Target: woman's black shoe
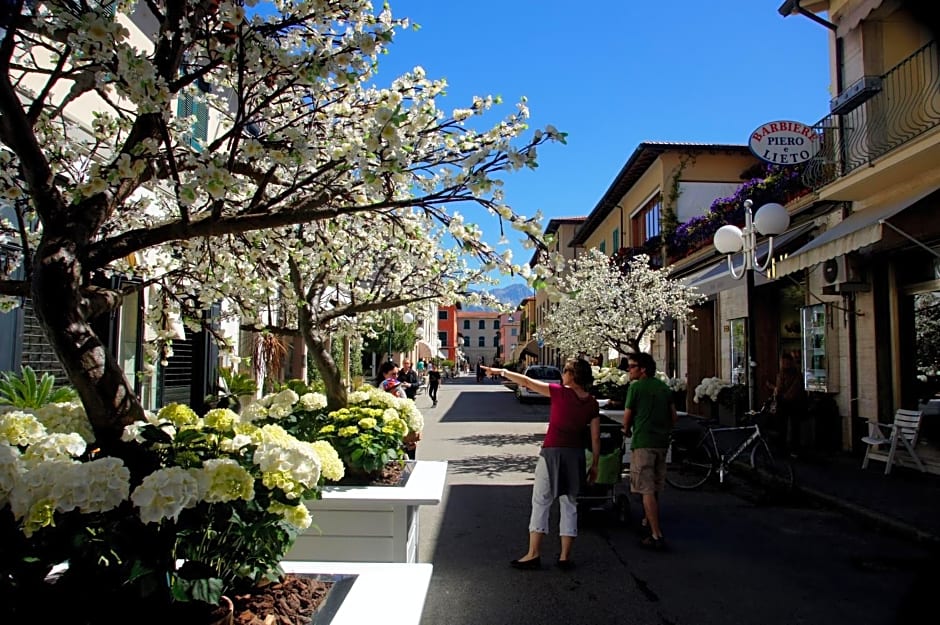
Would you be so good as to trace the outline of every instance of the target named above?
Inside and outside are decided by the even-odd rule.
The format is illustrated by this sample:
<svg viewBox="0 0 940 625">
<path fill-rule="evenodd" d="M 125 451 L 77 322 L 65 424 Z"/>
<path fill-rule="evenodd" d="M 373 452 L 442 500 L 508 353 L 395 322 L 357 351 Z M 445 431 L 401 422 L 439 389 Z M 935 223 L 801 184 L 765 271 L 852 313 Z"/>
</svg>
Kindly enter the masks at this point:
<svg viewBox="0 0 940 625">
<path fill-rule="evenodd" d="M 536 557 L 527 561 L 514 560 L 510 561 L 510 567 L 521 570 L 537 570 L 541 568 L 540 557 Z"/>
<path fill-rule="evenodd" d="M 560 570 L 565 571 L 570 571 L 574 569 L 575 565 L 574 561 L 569 559 L 565 560 L 558 559 L 556 565 Z"/>
</svg>

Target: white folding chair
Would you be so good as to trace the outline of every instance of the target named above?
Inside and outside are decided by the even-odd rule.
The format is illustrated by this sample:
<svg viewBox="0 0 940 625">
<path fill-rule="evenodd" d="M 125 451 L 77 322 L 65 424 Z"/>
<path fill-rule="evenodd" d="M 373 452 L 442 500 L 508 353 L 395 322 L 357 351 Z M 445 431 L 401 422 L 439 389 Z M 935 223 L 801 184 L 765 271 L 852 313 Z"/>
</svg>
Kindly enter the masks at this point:
<svg viewBox="0 0 940 625">
<path fill-rule="evenodd" d="M 893 424 L 885 424 L 869 421 L 869 435 L 860 439 L 868 445 L 862 465 L 862 469 L 867 468 L 870 458 L 886 461 L 885 475 L 889 474 L 899 451 L 906 451 L 913 460 L 920 471 L 925 472 L 925 467 L 915 451 L 923 412 L 900 409 L 896 412 Z M 880 448 L 884 445 L 890 445 L 886 456 Z M 904 448 L 899 450 L 899 443 Z"/>
</svg>

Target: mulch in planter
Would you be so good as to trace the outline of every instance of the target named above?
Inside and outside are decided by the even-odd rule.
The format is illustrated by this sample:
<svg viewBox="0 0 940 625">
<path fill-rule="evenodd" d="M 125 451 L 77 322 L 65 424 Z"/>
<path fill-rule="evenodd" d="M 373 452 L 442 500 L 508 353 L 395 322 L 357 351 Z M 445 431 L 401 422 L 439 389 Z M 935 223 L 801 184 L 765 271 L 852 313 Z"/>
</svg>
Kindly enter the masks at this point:
<svg viewBox="0 0 940 625">
<path fill-rule="evenodd" d="M 371 473 L 367 474 L 347 472 L 343 479 L 336 483 L 339 485 L 355 486 L 403 486 L 407 480 L 408 472 L 406 467 L 401 466 L 401 464 L 393 461 L 387 464 L 383 469 L 376 473 Z"/>
<path fill-rule="evenodd" d="M 329 593 L 332 583 L 315 580 L 309 577 L 287 574 L 280 581 L 253 589 L 250 593 L 233 597 L 233 601 L 235 609 L 234 620 L 235 625 L 310 625 L 314 615 Z"/>
</svg>

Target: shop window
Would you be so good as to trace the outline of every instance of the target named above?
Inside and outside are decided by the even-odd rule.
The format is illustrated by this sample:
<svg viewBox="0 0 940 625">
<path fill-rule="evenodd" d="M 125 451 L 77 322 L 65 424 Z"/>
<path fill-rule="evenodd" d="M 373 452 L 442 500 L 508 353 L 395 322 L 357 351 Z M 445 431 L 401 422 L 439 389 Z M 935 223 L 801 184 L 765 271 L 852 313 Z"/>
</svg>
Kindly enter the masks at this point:
<svg viewBox="0 0 940 625">
<path fill-rule="evenodd" d="M 743 317 L 729 320 L 730 332 L 730 344 L 731 372 L 730 380 L 732 384 L 740 384 L 744 385 L 748 384 L 747 355 L 747 318 Z"/>
</svg>

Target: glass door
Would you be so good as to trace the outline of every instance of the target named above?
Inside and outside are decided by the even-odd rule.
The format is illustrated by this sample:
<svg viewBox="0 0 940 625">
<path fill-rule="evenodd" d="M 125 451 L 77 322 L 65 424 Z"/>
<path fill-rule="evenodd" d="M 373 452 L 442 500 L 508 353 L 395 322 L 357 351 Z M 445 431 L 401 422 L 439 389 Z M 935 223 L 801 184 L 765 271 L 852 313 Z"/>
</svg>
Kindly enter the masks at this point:
<svg viewBox="0 0 940 625">
<path fill-rule="evenodd" d="M 806 391 L 828 392 L 830 385 L 828 371 L 829 367 L 828 352 L 826 308 L 824 304 L 819 304 L 801 308 L 803 350 L 803 369 Z"/>
</svg>

